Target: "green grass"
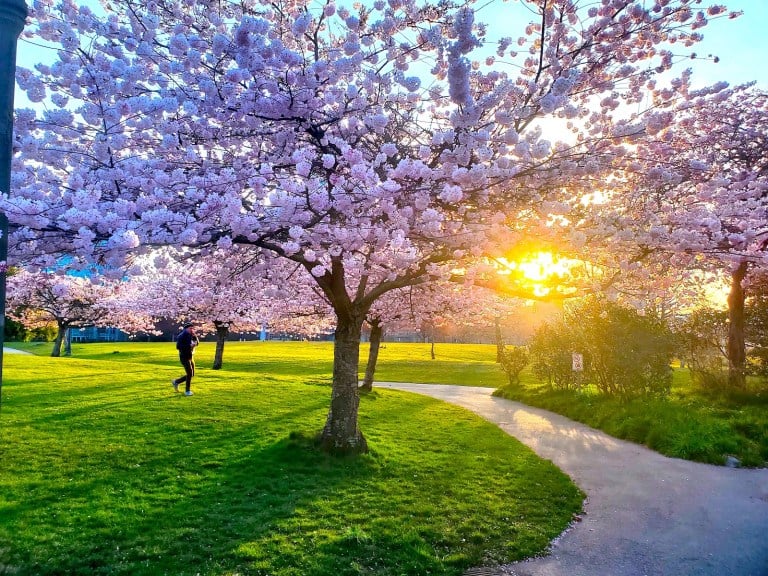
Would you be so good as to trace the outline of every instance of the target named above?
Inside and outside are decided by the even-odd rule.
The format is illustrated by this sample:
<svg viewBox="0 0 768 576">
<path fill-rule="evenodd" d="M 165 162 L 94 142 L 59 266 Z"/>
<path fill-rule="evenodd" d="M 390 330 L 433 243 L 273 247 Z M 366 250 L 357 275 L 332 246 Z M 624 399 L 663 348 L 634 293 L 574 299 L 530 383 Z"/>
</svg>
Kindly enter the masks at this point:
<svg viewBox="0 0 768 576">
<path fill-rule="evenodd" d="M 455 344 L 439 343 L 435 345 L 436 358 L 431 360 L 431 344 L 403 343 L 383 343 L 379 355 L 375 380 L 424 383 L 445 383 L 498 388 L 506 382 L 506 377 L 495 362 L 496 347 L 491 345 Z M 254 371 L 278 380 L 289 381 L 301 378 L 319 382 L 329 382 L 332 376 L 333 343 L 329 342 L 226 342 L 223 369 Z M 114 359 L 114 352 L 118 352 L 122 358 L 147 359 L 160 364 L 176 365 L 175 351 L 171 343 L 147 345 L 136 343 L 113 344 L 73 344 L 73 357 L 99 360 Z M 31 352 L 37 355 L 50 355 L 52 343 L 10 343 L 9 346 Z M 204 342 L 198 353 L 198 366 L 205 368 L 212 365 L 214 348 L 212 343 Z M 364 343 L 361 347 L 361 378 L 363 375 L 369 347 Z"/>
<path fill-rule="evenodd" d="M 496 353 L 495 345 L 456 344 L 440 343 L 435 345 L 435 360 L 431 359 L 430 344 L 384 343 L 380 351 L 375 379 L 379 381 L 413 382 L 418 383 L 439 383 L 498 388 L 506 382 L 506 377 L 495 361 Z M 361 356 L 363 364 L 367 359 L 368 348 L 365 344 L 361 349 Z"/>
<path fill-rule="evenodd" d="M 754 389 L 749 393 L 738 396 L 717 396 L 705 394 L 692 387 L 688 369 L 675 369 L 671 395 L 666 399 L 640 398 L 625 402 L 600 395 L 590 387 L 581 392 L 551 390 L 528 372 L 523 374 L 521 387 L 505 386 L 496 391 L 497 395 L 556 412 L 618 437 L 640 443 L 668 456 L 715 464 L 723 464 L 728 455 L 736 456 L 745 467 L 762 467 L 768 465 L 768 390 Z"/>
<path fill-rule="evenodd" d="M 223 371 L 211 371 L 213 344 L 203 343 L 198 356 L 199 371 L 192 398 L 173 393 L 169 380 L 181 373 L 172 343 L 75 345 L 72 358 L 49 358 L 50 345 L 24 345 L 42 356 L 6 355 L 0 429 L 0 573 L 46 575 L 51 574 L 344 576 L 349 575 L 459 575 L 469 566 L 511 561 L 540 553 L 580 509 L 583 495 L 563 474 L 493 426 L 466 411 L 422 396 L 381 389 L 361 398 L 360 421 L 372 453 L 355 459 L 333 459 L 314 450 L 311 439 L 324 422 L 329 402 L 330 371 L 330 345 L 322 343 L 273 344 L 228 342 Z M 398 346 L 388 344 L 384 351 L 392 371 Z M 457 364 L 472 364 L 472 355 Z"/>
</svg>

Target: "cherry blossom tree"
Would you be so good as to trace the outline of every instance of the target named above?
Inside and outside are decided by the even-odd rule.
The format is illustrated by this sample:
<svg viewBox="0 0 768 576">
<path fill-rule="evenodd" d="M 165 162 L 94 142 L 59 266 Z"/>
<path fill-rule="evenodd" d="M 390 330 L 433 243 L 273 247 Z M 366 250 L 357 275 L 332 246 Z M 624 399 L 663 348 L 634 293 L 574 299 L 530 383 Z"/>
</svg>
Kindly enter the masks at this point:
<svg viewBox="0 0 768 576">
<path fill-rule="evenodd" d="M 330 451 L 361 452 L 367 444 L 358 424 L 357 368 L 362 324 L 375 302 L 388 292 L 445 277 L 460 259 L 482 256 L 506 222 L 529 210 L 550 211 L 564 192 L 564 183 L 597 178 L 602 156 L 621 153 L 623 133 L 603 131 L 622 103 L 637 104 L 649 89 L 662 99 L 674 96 L 685 83 L 684 77 L 669 89 L 653 87 L 653 74 L 670 69 L 675 60 L 670 45 L 692 46 L 709 19 L 728 15 L 721 4 L 698 10 L 701 0 L 607 0 L 587 8 L 571 0 L 519 3 L 534 16 L 519 40 L 503 37 L 494 51 L 480 54 L 489 28 L 475 21 L 472 2 L 460 4 L 391 0 L 345 7 L 332 2 L 246 0 L 238 3 L 119 0 L 105 5 L 105 15 L 67 1 L 36 0 L 28 34 L 59 49 L 56 63 L 18 72 L 18 83 L 32 101 L 49 104 L 43 113 L 23 109 L 17 115 L 15 194 L 0 205 L 15 228 L 10 239 L 17 259 L 43 262 L 64 252 L 117 269 L 130 253 L 168 244 L 199 253 L 241 245 L 271 252 L 305 267 L 336 316 L 332 399 L 321 442 Z M 560 118 L 581 135 L 576 145 L 546 140 L 538 119 Z"/>
<path fill-rule="evenodd" d="M 191 321 L 199 325 L 198 333 L 214 332 L 216 339 L 216 347 L 212 369 L 222 369 L 226 341 L 232 331 L 255 332 L 267 325 L 304 334 L 312 334 L 329 328 L 330 311 L 322 298 L 311 291 L 311 286 L 304 277 L 308 272 L 302 267 L 282 261 L 274 261 L 263 255 L 258 259 L 253 253 L 234 247 L 225 254 L 217 250 L 199 259 L 184 259 L 181 254 L 166 250 L 135 262 L 130 271 L 134 297 L 129 305 L 135 310 L 150 311 L 155 317 L 175 320 L 181 322 Z"/>
<path fill-rule="evenodd" d="M 684 272 L 696 269 L 710 272 L 713 279 L 725 273 L 730 279 L 728 337 L 729 385 L 736 388 L 744 388 L 746 382 L 745 291 L 751 271 L 765 270 L 768 260 L 768 110 L 768 93 L 746 86 L 728 88 L 721 86 L 719 90 L 685 101 L 669 111 L 676 122 L 652 137 L 639 142 L 635 156 L 624 166 L 624 174 L 614 181 L 618 191 L 613 202 L 600 212 L 602 232 L 613 229 L 609 236 L 617 243 L 620 236 L 624 245 L 634 244 L 637 250 L 663 258 Z M 633 252 L 627 246 L 624 253 Z"/>
<path fill-rule="evenodd" d="M 713 99 L 693 108 L 679 123 L 676 148 L 686 150 L 694 177 L 695 188 L 684 186 L 687 192 L 682 203 L 674 211 L 670 222 L 677 234 L 683 226 L 688 226 L 688 235 L 678 243 L 717 262 L 730 274 L 730 292 L 728 298 L 729 325 L 728 336 L 729 385 L 736 388 L 744 388 L 746 384 L 745 304 L 745 282 L 751 270 L 765 270 L 768 265 L 768 165 L 768 93 L 756 90 L 735 90 L 726 98 Z"/>
<path fill-rule="evenodd" d="M 97 279 L 50 272 L 30 272 L 22 270 L 8 277 L 7 299 L 8 315 L 28 328 L 33 328 L 54 322 L 58 328 L 51 355 L 58 358 L 61 354 L 61 346 L 69 329 L 96 326 L 112 326 L 131 332 L 147 329 L 149 319 L 145 314 L 137 313 L 126 315 L 122 307 L 118 284 L 114 282 L 101 282 Z"/>
</svg>

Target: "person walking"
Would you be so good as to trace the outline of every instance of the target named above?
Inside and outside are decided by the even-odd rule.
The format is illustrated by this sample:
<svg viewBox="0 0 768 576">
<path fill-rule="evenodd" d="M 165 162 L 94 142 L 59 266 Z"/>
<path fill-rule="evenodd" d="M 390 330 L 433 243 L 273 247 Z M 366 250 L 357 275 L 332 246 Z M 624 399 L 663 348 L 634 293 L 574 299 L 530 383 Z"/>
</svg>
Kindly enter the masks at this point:
<svg viewBox="0 0 768 576">
<path fill-rule="evenodd" d="M 194 353 L 199 341 L 194 332 L 194 326 L 191 324 L 185 324 L 183 329 L 176 340 L 176 347 L 179 352 L 180 362 L 184 368 L 185 374 L 171 381 L 175 391 L 179 392 L 179 385 L 185 381 L 185 395 L 189 396 L 193 395 L 191 388 L 192 379 L 195 373 Z"/>
</svg>

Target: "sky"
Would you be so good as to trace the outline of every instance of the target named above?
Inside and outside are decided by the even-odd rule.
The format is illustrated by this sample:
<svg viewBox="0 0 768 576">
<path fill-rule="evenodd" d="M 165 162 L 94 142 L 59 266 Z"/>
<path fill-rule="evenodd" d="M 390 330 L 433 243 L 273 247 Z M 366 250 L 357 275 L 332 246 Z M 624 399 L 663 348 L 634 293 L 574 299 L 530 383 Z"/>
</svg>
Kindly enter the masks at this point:
<svg viewBox="0 0 768 576">
<path fill-rule="evenodd" d="M 765 62 L 768 57 L 768 35 L 765 31 L 768 26 L 768 0 L 704 0 L 705 7 L 714 3 L 723 3 L 731 10 L 743 11 L 744 15 L 734 20 L 715 20 L 702 30 L 705 39 L 693 49 L 700 56 L 713 55 L 719 57 L 719 63 L 703 60 L 692 61 L 685 65 L 694 68 L 693 82 L 695 86 L 703 86 L 724 80 L 733 85 L 754 81 L 762 88 L 768 90 L 768 67 Z M 508 18 L 509 26 L 502 34 L 516 37 L 522 33 L 520 16 L 528 18 L 517 1 L 490 0 L 479 12 L 477 19 L 504 26 L 504 19 Z M 54 55 L 53 50 L 37 48 L 22 38 L 18 41 L 17 56 L 17 65 L 32 68 L 36 63 L 45 61 L 52 62 Z M 16 107 L 24 107 L 29 105 L 25 96 L 17 88 L 15 96 Z M 351 4 L 353 0 L 337 0 L 338 5 Z M 94 4 L 94 0 L 87 0 L 87 4 Z M 483 6 L 483 0 L 477 4 Z"/>
<path fill-rule="evenodd" d="M 734 85 L 752 81 L 756 81 L 760 88 L 768 90 L 768 67 L 765 62 L 768 57 L 768 35 L 765 30 L 768 26 L 768 0 L 721 0 L 729 9 L 743 11 L 744 15 L 734 20 L 725 20 L 713 21 L 703 30 L 704 40 L 696 46 L 695 50 L 700 55 L 712 54 L 720 57 L 720 63 L 698 62 L 694 69 L 694 78 L 701 77 L 703 84 L 711 84 L 718 81 L 725 80 Z"/>
</svg>

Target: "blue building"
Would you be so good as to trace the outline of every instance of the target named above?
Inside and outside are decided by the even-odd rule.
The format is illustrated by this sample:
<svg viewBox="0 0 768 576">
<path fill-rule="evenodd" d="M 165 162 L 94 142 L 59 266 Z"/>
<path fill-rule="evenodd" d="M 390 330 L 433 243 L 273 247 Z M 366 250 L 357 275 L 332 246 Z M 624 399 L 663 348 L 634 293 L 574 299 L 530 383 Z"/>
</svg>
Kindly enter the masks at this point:
<svg viewBox="0 0 768 576">
<path fill-rule="evenodd" d="M 75 343 L 96 342 L 121 342 L 128 341 L 128 336 L 125 332 L 113 327 L 99 327 L 94 326 L 82 328 L 70 328 L 70 334 L 71 342 Z"/>
</svg>

